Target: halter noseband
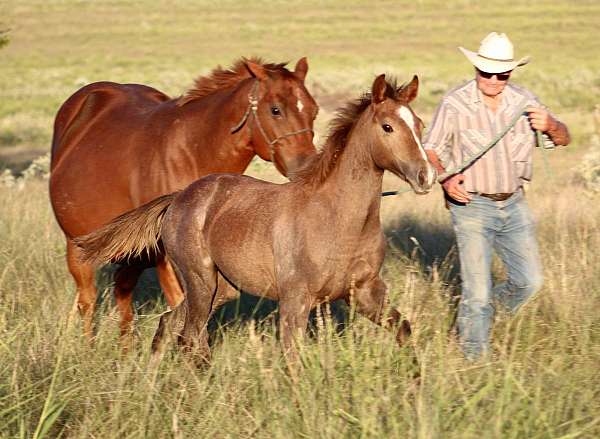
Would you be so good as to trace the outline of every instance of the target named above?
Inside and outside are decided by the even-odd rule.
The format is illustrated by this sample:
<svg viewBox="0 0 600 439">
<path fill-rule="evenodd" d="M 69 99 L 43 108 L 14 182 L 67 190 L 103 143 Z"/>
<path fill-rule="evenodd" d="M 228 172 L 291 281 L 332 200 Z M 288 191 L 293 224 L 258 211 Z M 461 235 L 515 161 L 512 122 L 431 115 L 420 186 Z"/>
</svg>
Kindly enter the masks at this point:
<svg viewBox="0 0 600 439">
<path fill-rule="evenodd" d="M 241 129 L 244 124 L 245 124 L 251 113 L 254 117 L 256 124 L 264 139 L 270 148 L 271 161 L 273 161 L 274 155 L 274 145 L 281 139 L 306 132 L 314 132 L 314 130 L 310 128 L 305 128 L 287 133 L 279 136 L 272 140 L 270 140 L 261 123 L 257 112 L 259 100 L 258 99 L 258 93 L 259 81 L 256 79 L 248 96 L 249 104 L 240 122 L 233 127 L 230 132 L 233 134 Z"/>
</svg>

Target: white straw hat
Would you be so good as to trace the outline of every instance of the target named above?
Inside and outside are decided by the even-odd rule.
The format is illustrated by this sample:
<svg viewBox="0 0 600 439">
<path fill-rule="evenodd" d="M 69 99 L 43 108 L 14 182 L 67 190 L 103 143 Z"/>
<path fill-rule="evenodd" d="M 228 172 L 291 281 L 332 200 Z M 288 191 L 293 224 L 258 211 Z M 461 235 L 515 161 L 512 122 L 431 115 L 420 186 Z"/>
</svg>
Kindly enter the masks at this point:
<svg viewBox="0 0 600 439">
<path fill-rule="evenodd" d="M 500 73 L 512 70 L 517 67 L 527 64 L 530 60 L 529 56 L 524 57 L 515 62 L 514 55 L 513 45 L 505 33 L 499 34 L 495 32 L 490 32 L 482 41 L 477 53 L 468 50 L 462 47 L 459 48 L 472 64 L 480 70 L 489 73 Z"/>
</svg>

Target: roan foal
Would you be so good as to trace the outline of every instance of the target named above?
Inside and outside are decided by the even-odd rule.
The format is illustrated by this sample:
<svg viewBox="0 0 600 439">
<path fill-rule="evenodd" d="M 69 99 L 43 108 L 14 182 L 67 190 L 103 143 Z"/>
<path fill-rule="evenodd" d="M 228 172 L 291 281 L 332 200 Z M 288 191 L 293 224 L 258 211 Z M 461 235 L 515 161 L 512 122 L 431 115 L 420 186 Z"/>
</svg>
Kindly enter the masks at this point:
<svg viewBox="0 0 600 439">
<path fill-rule="evenodd" d="M 408 105 L 418 94 L 418 78 L 398 90 L 381 75 L 373 83 L 371 93 L 341 109 L 332 124 L 330 135 L 323 150 L 287 184 L 275 184 L 240 175 L 216 174 L 198 180 L 182 191 L 161 197 L 116 219 L 96 232 L 77 240 L 87 260 L 96 262 L 122 259 L 161 247 L 174 268 L 185 295 L 184 301 L 172 311 L 162 316 L 153 344 L 154 349 L 158 348 L 167 334 L 174 334 L 182 344 L 209 361 L 207 322 L 218 306 L 237 297 L 239 290 L 280 301 L 280 332 L 284 349 L 295 355 L 294 338 L 304 333 L 310 309 L 321 303 L 342 298 L 355 301 L 358 311 L 376 323 L 392 330 L 400 323 L 396 337 L 400 344 L 410 333 L 410 324 L 394 309 L 388 309 L 386 287 L 379 274 L 385 251 L 385 241 L 380 222 L 380 196 L 384 170 L 389 170 L 409 183 L 416 193 L 427 193 L 435 181 L 435 171 L 427 160 L 420 141 L 422 123 Z"/>
</svg>

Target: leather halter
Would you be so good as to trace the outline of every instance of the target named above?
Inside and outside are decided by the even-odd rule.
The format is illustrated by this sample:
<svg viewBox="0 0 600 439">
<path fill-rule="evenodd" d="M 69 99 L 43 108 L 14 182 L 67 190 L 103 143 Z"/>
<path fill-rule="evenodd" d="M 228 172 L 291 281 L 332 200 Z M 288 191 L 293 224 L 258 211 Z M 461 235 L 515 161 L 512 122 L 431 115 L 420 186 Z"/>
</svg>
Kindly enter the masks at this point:
<svg viewBox="0 0 600 439">
<path fill-rule="evenodd" d="M 305 128 L 287 133 L 276 137 L 272 140 L 270 140 L 260 121 L 257 111 L 259 102 L 258 95 L 259 81 L 256 79 L 248 96 L 249 104 L 240 122 L 233 127 L 230 131 L 232 134 L 240 130 L 246 122 L 251 114 L 253 115 L 257 126 L 268 146 L 269 144 L 271 161 L 274 159 L 274 145 L 281 139 L 306 132 L 314 132 L 314 130 L 310 128 Z"/>
</svg>

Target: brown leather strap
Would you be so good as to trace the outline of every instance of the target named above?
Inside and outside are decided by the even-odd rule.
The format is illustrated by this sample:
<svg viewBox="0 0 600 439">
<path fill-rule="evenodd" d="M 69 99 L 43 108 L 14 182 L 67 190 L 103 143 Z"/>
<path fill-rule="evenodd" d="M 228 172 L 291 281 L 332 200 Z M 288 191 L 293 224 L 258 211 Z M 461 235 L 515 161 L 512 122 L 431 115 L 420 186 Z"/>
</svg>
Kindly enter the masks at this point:
<svg viewBox="0 0 600 439">
<path fill-rule="evenodd" d="M 511 197 L 514 193 L 493 193 L 489 194 L 483 193 L 478 193 L 478 195 L 490 199 L 494 201 L 504 201 Z"/>
</svg>

